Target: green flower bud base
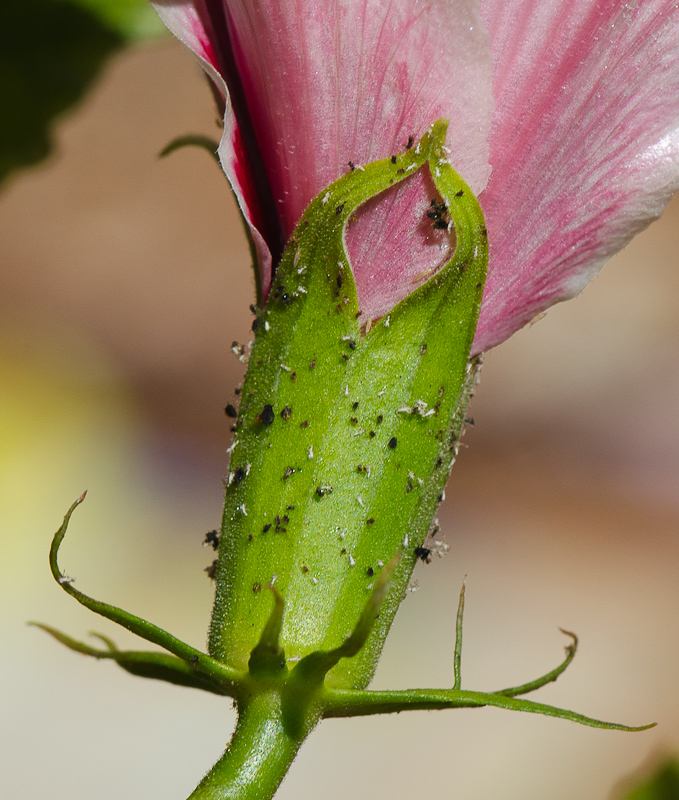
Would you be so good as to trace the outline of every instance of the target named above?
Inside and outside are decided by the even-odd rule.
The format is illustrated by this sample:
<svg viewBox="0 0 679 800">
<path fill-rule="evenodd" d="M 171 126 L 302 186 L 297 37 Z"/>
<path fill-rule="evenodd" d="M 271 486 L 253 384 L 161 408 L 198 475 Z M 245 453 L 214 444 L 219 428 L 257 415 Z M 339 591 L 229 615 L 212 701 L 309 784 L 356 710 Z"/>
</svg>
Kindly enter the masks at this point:
<svg viewBox="0 0 679 800">
<path fill-rule="evenodd" d="M 519 698 L 558 678 L 575 655 L 575 636 L 561 665 L 536 681 L 491 693 L 468 692 L 460 687 L 463 592 L 458 613 L 452 689 L 373 692 L 367 689 L 390 626 L 427 537 L 457 450 L 477 365 L 468 357 L 478 317 L 487 261 L 487 238 L 482 214 L 474 195 L 444 159 L 445 122 L 434 124 L 417 146 L 403 154 L 350 171 L 312 202 L 290 240 L 258 322 L 232 448 L 216 574 L 216 594 L 207 653 L 200 652 L 148 622 L 81 593 L 61 571 L 56 558 L 72 512 L 84 496 L 71 507 L 53 541 L 50 557 L 52 573 L 63 589 L 88 608 L 163 648 L 166 652 L 121 651 L 105 636 L 102 649 L 83 644 L 45 625 L 39 626 L 71 649 L 93 657 L 111 659 L 131 673 L 234 697 L 240 716 L 227 752 L 190 797 L 194 798 L 271 798 L 305 738 L 322 718 L 424 709 L 493 706 L 560 717 L 596 727 L 638 731 Z M 375 324 L 362 318 L 344 242 L 345 227 L 362 203 L 421 169 L 428 169 L 437 189 L 435 226 L 455 233 L 454 256 L 438 273 Z"/>
</svg>

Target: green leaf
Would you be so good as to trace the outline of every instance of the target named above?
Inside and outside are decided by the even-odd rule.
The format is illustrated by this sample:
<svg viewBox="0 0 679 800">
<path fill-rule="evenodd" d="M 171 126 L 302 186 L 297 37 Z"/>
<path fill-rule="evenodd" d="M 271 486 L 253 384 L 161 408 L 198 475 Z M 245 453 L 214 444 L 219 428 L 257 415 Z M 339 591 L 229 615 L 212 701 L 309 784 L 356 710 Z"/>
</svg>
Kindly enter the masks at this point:
<svg viewBox="0 0 679 800">
<path fill-rule="evenodd" d="M 679 800 L 679 760 L 675 757 L 671 757 L 662 763 L 650 777 L 645 779 L 633 788 L 624 792 L 619 796 L 619 800 Z"/>
<path fill-rule="evenodd" d="M 16 169 L 36 164 L 48 156 L 52 149 L 52 130 L 55 119 L 82 99 L 111 54 L 129 42 L 158 35 L 162 27 L 149 4 L 143 0 L 3 0 L 0 4 L 0 107 L 2 111 L 0 130 L 0 184 Z"/>
<path fill-rule="evenodd" d="M 88 12 L 99 20 L 112 30 L 117 31 L 128 43 L 156 38 L 166 35 L 167 30 L 148 0 L 67 0 L 72 4 Z"/>
</svg>

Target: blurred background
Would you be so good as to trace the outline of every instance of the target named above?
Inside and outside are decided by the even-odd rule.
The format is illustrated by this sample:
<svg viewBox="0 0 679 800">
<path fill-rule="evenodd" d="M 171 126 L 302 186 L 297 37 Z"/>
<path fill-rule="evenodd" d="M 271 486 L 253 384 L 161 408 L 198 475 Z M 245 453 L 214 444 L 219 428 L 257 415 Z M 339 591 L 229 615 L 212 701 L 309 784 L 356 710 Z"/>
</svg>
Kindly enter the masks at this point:
<svg viewBox="0 0 679 800">
<path fill-rule="evenodd" d="M 83 105 L 60 119 L 52 158 L 32 170 L 13 173 L 0 195 L 0 624 L 3 647 L 0 704 L 0 795 L 18 800 L 184 799 L 222 751 L 236 720 L 228 700 L 131 677 L 114 666 L 71 653 L 25 622 L 37 619 L 82 638 L 91 629 L 111 635 L 121 646 L 140 647 L 139 640 L 83 609 L 54 584 L 46 562 L 50 540 L 69 504 L 87 487 L 88 499 L 75 515 L 60 560 L 80 589 L 146 617 L 200 648 L 204 645 L 214 589 L 203 571 L 213 555 L 200 546 L 205 532 L 219 525 L 229 432 L 223 410 L 243 372 L 229 345 L 249 338 L 253 292 L 248 250 L 227 183 L 206 152 L 186 149 L 160 161 L 156 155 L 173 137 L 190 132 L 219 136 L 210 92 L 197 65 L 181 46 L 168 40 L 124 51 L 111 59 Z M 577 632 L 582 643 L 576 660 L 562 678 L 534 698 L 628 725 L 659 721 L 654 730 L 637 734 L 592 730 L 561 721 L 486 708 L 325 722 L 305 745 L 278 798 L 442 796 L 471 800 L 618 800 L 621 780 L 679 748 L 679 422 L 679 202 L 674 201 L 663 218 L 612 261 L 579 299 L 559 307 L 488 355 L 472 413 L 477 423 L 467 433 L 440 518 L 450 554 L 415 572 L 419 587 L 402 605 L 375 682 L 380 687 L 450 685 L 455 606 L 463 577 L 468 576 L 462 685 L 486 691 L 531 680 L 559 663 L 566 642 L 558 626 Z"/>
</svg>

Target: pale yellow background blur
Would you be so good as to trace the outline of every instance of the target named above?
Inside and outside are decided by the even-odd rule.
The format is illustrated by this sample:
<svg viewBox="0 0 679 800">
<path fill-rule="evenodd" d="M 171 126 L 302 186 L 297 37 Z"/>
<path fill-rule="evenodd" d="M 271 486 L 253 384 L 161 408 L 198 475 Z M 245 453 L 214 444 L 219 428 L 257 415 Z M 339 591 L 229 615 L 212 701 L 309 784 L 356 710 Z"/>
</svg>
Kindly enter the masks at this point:
<svg viewBox="0 0 679 800">
<path fill-rule="evenodd" d="M 184 150 L 161 162 L 155 155 L 174 136 L 192 131 L 217 135 L 211 98 L 197 66 L 178 44 L 167 44 L 122 55 L 113 62 L 86 104 L 58 126 L 58 153 L 47 165 L 16 178 L 0 197 L 0 630 L 0 798 L 63 800 L 184 800 L 227 742 L 234 720 L 229 701 L 128 676 L 113 665 L 70 653 L 24 621 L 38 619 L 81 637 L 94 628 L 133 648 L 139 641 L 85 611 L 54 585 L 46 565 L 50 539 L 67 507 L 87 487 L 90 492 L 62 548 L 62 566 L 82 590 L 147 617 L 200 647 L 204 644 L 213 590 L 202 570 L 212 555 L 201 547 L 202 534 L 219 523 L 229 426 L 223 412 L 243 369 L 229 351 L 232 339 L 247 340 L 253 291 L 247 249 L 225 179 L 204 151 Z M 488 356 L 473 414 L 477 420 L 453 473 L 441 522 L 452 553 L 417 572 L 420 589 L 405 601 L 378 675 L 377 686 L 449 685 L 454 611 L 461 580 L 468 574 L 463 686 L 493 690 L 534 678 L 560 661 L 565 642 L 558 625 L 579 633 L 581 652 L 561 680 L 534 697 L 628 724 L 659 720 L 658 729 L 637 735 L 589 730 L 569 723 L 489 709 L 325 722 L 305 746 L 280 793 L 280 799 L 441 797 L 465 800 L 604 800 L 620 778 L 666 749 L 679 748 L 679 419 L 679 202 L 660 221 L 610 264 L 581 298 L 557 309 Z"/>
</svg>

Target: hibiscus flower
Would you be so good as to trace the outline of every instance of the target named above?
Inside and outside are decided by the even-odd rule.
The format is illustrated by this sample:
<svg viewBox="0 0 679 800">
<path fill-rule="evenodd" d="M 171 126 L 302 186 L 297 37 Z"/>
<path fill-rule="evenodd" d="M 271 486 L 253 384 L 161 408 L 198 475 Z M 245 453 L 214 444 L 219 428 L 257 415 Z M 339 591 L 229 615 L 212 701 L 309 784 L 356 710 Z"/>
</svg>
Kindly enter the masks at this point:
<svg viewBox="0 0 679 800">
<path fill-rule="evenodd" d="M 480 198 L 489 231 L 490 265 L 473 354 L 498 344 L 550 305 L 576 295 L 610 256 L 659 215 L 679 184 L 679 8 L 673 0 L 642 0 L 623 4 L 613 0 L 337 0 L 157 0 L 155 5 L 168 27 L 199 56 L 224 100 L 224 133 L 218 153 L 255 241 L 263 297 L 283 248 L 309 201 L 346 170 L 402 150 L 438 118 L 451 119 L 447 141 L 451 163 Z M 367 204 L 347 232 L 347 244 L 364 317 L 380 317 L 447 261 L 447 242 L 419 224 L 432 195 L 431 181 L 424 172 Z"/>
</svg>

